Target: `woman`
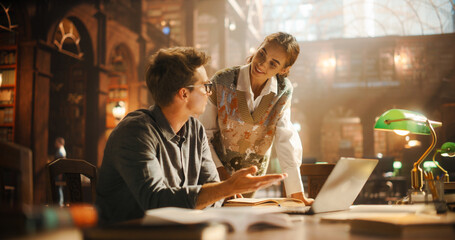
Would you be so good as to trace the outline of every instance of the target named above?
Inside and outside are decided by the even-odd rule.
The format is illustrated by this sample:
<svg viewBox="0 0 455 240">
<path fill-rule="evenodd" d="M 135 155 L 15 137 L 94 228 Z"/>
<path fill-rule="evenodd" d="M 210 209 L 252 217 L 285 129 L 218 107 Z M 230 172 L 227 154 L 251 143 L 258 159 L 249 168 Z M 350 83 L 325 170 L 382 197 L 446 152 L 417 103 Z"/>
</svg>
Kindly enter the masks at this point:
<svg viewBox="0 0 455 240">
<path fill-rule="evenodd" d="M 269 161 L 272 143 L 275 140 L 275 147 L 282 171 L 289 176 L 284 180 L 288 197 L 300 198 L 307 205 L 312 204 L 312 199 L 305 198 L 299 170 L 302 153 L 301 143 L 298 134 L 293 127 L 290 118 L 291 95 L 293 90 L 290 80 L 286 78 L 299 53 L 299 46 L 295 38 L 290 34 L 279 32 L 267 36 L 254 55 L 249 58 L 247 65 L 224 69 L 215 74 L 212 80 L 214 88 L 205 112 L 199 117 L 206 129 L 213 158 L 222 181 L 229 178 L 231 173 L 245 167 L 255 165 L 259 168 L 258 175 L 265 174 Z"/>
</svg>

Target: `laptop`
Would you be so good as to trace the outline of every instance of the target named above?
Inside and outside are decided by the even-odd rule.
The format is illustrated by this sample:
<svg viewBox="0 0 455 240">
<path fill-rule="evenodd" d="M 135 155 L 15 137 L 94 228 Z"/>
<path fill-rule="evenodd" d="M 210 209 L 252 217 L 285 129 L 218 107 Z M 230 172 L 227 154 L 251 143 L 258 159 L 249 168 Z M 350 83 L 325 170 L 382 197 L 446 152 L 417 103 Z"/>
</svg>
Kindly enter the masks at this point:
<svg viewBox="0 0 455 240">
<path fill-rule="evenodd" d="M 311 214 L 344 210 L 348 210 L 358 195 L 374 169 L 378 163 L 378 159 L 350 158 L 342 158 L 337 163 L 330 174 L 313 202 L 312 206 L 298 207 L 285 207 L 284 212 L 292 214 Z"/>
</svg>

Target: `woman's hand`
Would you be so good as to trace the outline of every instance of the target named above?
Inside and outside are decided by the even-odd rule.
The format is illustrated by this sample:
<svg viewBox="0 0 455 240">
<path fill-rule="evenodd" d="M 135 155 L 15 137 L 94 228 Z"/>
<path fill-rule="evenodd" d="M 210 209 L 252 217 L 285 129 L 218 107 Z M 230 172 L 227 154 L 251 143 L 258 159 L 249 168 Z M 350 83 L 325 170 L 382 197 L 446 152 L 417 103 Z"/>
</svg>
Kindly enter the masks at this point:
<svg viewBox="0 0 455 240">
<path fill-rule="evenodd" d="M 308 206 L 313 204 L 314 200 L 315 199 L 309 198 L 307 198 L 305 197 L 303 192 L 297 192 L 299 193 L 295 193 L 291 194 L 291 197 L 294 198 L 302 200 L 305 204 L 306 205 Z"/>
</svg>

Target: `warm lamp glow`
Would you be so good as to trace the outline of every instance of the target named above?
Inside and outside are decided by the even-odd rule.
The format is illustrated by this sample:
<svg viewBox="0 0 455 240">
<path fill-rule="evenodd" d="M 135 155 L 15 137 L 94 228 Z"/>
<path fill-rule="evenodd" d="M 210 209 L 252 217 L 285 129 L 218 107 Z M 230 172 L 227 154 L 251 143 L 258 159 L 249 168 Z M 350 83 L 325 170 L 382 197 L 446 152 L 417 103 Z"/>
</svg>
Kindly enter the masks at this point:
<svg viewBox="0 0 455 240">
<path fill-rule="evenodd" d="M 236 30 L 236 26 L 235 22 L 231 22 L 229 25 L 229 30 L 231 31 L 235 31 Z"/>
<path fill-rule="evenodd" d="M 455 153 L 441 153 L 441 156 L 446 157 L 455 157 Z"/>
<path fill-rule="evenodd" d="M 119 120 L 123 118 L 125 114 L 126 111 L 125 104 L 123 101 L 119 101 L 113 109 L 112 112 L 115 119 Z"/>
<path fill-rule="evenodd" d="M 403 130 L 393 130 L 393 133 L 394 131 L 397 135 L 404 136 L 408 135 L 410 132 L 411 131 Z"/>
<path fill-rule="evenodd" d="M 420 146 L 421 144 L 421 142 L 417 140 L 410 140 L 408 143 L 409 146 L 412 147 Z"/>
<path fill-rule="evenodd" d="M 395 55 L 394 58 L 395 65 L 402 67 L 406 67 L 406 66 L 409 62 L 409 56 L 408 58 L 407 54 L 403 53 L 399 53 Z"/>
<path fill-rule="evenodd" d="M 336 65 L 336 59 L 332 57 L 330 58 L 324 59 L 322 62 L 323 66 L 327 68 L 328 67 L 335 67 Z"/>
</svg>

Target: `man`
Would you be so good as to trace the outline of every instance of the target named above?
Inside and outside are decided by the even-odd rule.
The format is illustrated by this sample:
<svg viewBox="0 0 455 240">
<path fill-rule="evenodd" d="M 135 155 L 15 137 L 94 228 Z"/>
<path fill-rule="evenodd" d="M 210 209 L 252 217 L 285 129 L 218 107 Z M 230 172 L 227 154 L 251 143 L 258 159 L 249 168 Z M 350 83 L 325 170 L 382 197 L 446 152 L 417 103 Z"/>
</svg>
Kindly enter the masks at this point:
<svg viewBox="0 0 455 240">
<path fill-rule="evenodd" d="M 153 56 L 147 71 L 146 82 L 155 102 L 154 106 L 129 113 L 112 132 L 106 145 L 97 188 L 97 205 L 100 211 L 100 222 L 109 223 L 144 217 L 144 210 L 169 206 L 201 209 L 211 205 L 224 198 L 241 193 L 254 191 L 285 178 L 287 174 L 280 174 L 261 176 L 252 176 L 258 169 L 254 167 L 239 170 L 226 181 L 220 182 L 216 168 L 212 160 L 204 128 L 197 119 L 193 117 L 203 113 L 211 92 L 211 86 L 204 67 L 208 59 L 205 54 L 194 49 L 181 47 L 161 50 Z"/>
</svg>

